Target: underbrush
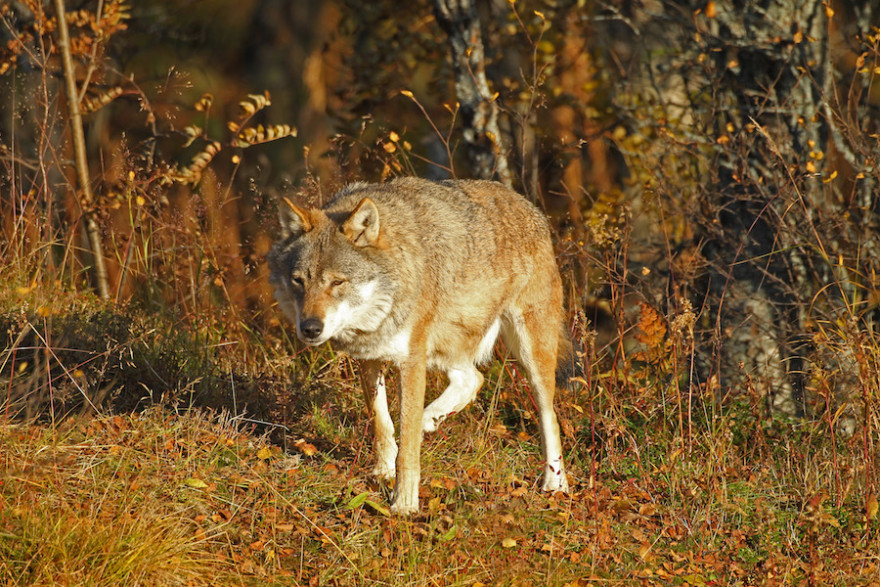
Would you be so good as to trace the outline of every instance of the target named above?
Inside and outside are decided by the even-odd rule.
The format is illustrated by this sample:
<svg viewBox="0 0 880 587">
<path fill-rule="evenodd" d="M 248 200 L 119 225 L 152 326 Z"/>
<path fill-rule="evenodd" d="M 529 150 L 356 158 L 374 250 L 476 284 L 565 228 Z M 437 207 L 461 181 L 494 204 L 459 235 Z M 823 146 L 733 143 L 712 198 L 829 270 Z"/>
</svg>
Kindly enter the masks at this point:
<svg viewBox="0 0 880 587">
<path fill-rule="evenodd" d="M 278 323 L 257 330 L 218 324 L 208 315 L 192 320 L 101 302 L 87 296 L 55 296 L 51 306 L 18 290 L 7 295 L 0 318 L 6 338 L 2 361 L 2 481 L 0 491 L 0 577 L 9 585 L 87 584 L 92 585 L 351 585 L 384 584 L 491 585 L 703 585 L 872 584 L 879 576 L 877 500 L 869 483 L 877 455 L 866 454 L 866 426 L 853 435 L 829 433 L 831 418 L 787 418 L 771 412 L 763 398 L 747 392 L 719 396 L 707 385 L 699 395 L 674 379 L 676 358 L 633 351 L 627 361 L 608 369 L 605 357 L 592 358 L 589 340 L 582 345 L 591 368 L 571 389 L 558 391 L 557 405 L 572 488 L 570 496 L 540 493 L 541 456 L 536 412 L 520 368 L 499 354 L 488 368 L 479 400 L 424 439 L 420 515 L 408 521 L 389 517 L 390 485 L 373 481 L 370 430 L 354 363 L 325 348 L 301 350 Z M 643 319 L 632 327 L 642 341 L 663 348 L 662 334 Z M 429 376 L 429 397 L 443 389 L 443 377 Z"/>
</svg>

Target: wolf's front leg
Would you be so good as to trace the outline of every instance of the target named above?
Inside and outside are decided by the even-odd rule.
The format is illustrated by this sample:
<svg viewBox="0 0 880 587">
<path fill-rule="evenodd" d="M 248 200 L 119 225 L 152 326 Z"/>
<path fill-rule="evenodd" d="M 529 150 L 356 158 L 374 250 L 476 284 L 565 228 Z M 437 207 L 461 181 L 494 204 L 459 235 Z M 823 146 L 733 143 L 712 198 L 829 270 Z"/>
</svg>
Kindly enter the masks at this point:
<svg viewBox="0 0 880 587">
<path fill-rule="evenodd" d="M 400 366 L 400 449 L 398 453 L 395 490 L 391 511 L 396 514 L 405 516 L 416 513 L 419 508 L 418 494 L 420 478 L 420 451 L 422 436 L 422 420 L 424 405 L 426 378 L 426 365 L 425 350 L 416 348 L 411 350 L 411 356 Z"/>
<path fill-rule="evenodd" d="M 372 416 L 372 422 L 376 463 L 372 473 L 376 477 L 384 479 L 392 479 L 395 475 L 395 462 L 398 451 L 397 445 L 394 439 L 394 426 L 388 408 L 386 387 L 381 361 L 364 360 L 360 362 L 359 368 L 361 379 L 361 383 L 367 406 Z"/>
<path fill-rule="evenodd" d="M 481 373 L 472 365 L 463 365 L 462 367 L 449 369 L 447 373 L 450 382 L 443 393 L 424 410 L 422 421 L 423 432 L 435 432 L 439 424 L 452 414 L 461 411 L 474 400 L 484 379 Z"/>
</svg>

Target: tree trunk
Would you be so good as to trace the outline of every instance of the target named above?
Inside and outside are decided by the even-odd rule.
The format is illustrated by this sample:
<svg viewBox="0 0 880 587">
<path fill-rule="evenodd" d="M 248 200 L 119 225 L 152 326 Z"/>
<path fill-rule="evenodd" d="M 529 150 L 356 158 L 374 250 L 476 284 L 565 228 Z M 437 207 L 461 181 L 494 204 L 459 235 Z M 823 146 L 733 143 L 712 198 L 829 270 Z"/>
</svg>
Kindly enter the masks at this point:
<svg viewBox="0 0 880 587">
<path fill-rule="evenodd" d="M 485 74 L 484 53 L 479 20 L 473 0 L 434 0 L 435 15 L 440 26 L 448 36 L 455 79 L 455 89 L 460 108 L 465 144 L 473 175 L 483 179 L 497 179 L 508 186 L 513 186 L 506 153 L 498 125 L 498 109 Z"/>
</svg>

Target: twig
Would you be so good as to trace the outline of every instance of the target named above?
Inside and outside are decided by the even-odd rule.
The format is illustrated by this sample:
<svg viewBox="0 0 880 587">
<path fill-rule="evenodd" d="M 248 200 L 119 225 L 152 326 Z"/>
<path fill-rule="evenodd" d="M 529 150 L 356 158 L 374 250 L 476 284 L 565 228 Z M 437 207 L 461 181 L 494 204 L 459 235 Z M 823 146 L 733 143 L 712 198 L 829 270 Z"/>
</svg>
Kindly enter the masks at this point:
<svg viewBox="0 0 880 587">
<path fill-rule="evenodd" d="M 54 0 L 62 61 L 70 119 L 70 127 L 74 150 L 77 179 L 82 196 L 78 201 L 83 213 L 94 262 L 95 276 L 100 296 L 105 300 L 110 298 L 108 278 L 104 261 L 102 241 L 100 231 L 94 215 L 93 206 L 94 199 L 91 190 L 81 112 L 76 84 L 74 67 L 70 47 L 70 40 L 63 0 Z"/>
</svg>

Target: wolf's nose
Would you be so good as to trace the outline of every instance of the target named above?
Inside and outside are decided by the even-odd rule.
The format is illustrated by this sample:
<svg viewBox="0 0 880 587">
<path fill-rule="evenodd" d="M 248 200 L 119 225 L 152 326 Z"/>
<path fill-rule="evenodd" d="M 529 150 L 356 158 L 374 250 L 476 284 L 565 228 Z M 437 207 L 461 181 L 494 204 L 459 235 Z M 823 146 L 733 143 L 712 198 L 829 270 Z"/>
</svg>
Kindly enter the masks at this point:
<svg viewBox="0 0 880 587">
<path fill-rule="evenodd" d="M 321 320 L 316 318 L 309 318 L 300 322 L 300 330 L 305 337 L 309 339 L 315 339 L 319 337 L 323 330 L 323 324 Z"/>
</svg>

